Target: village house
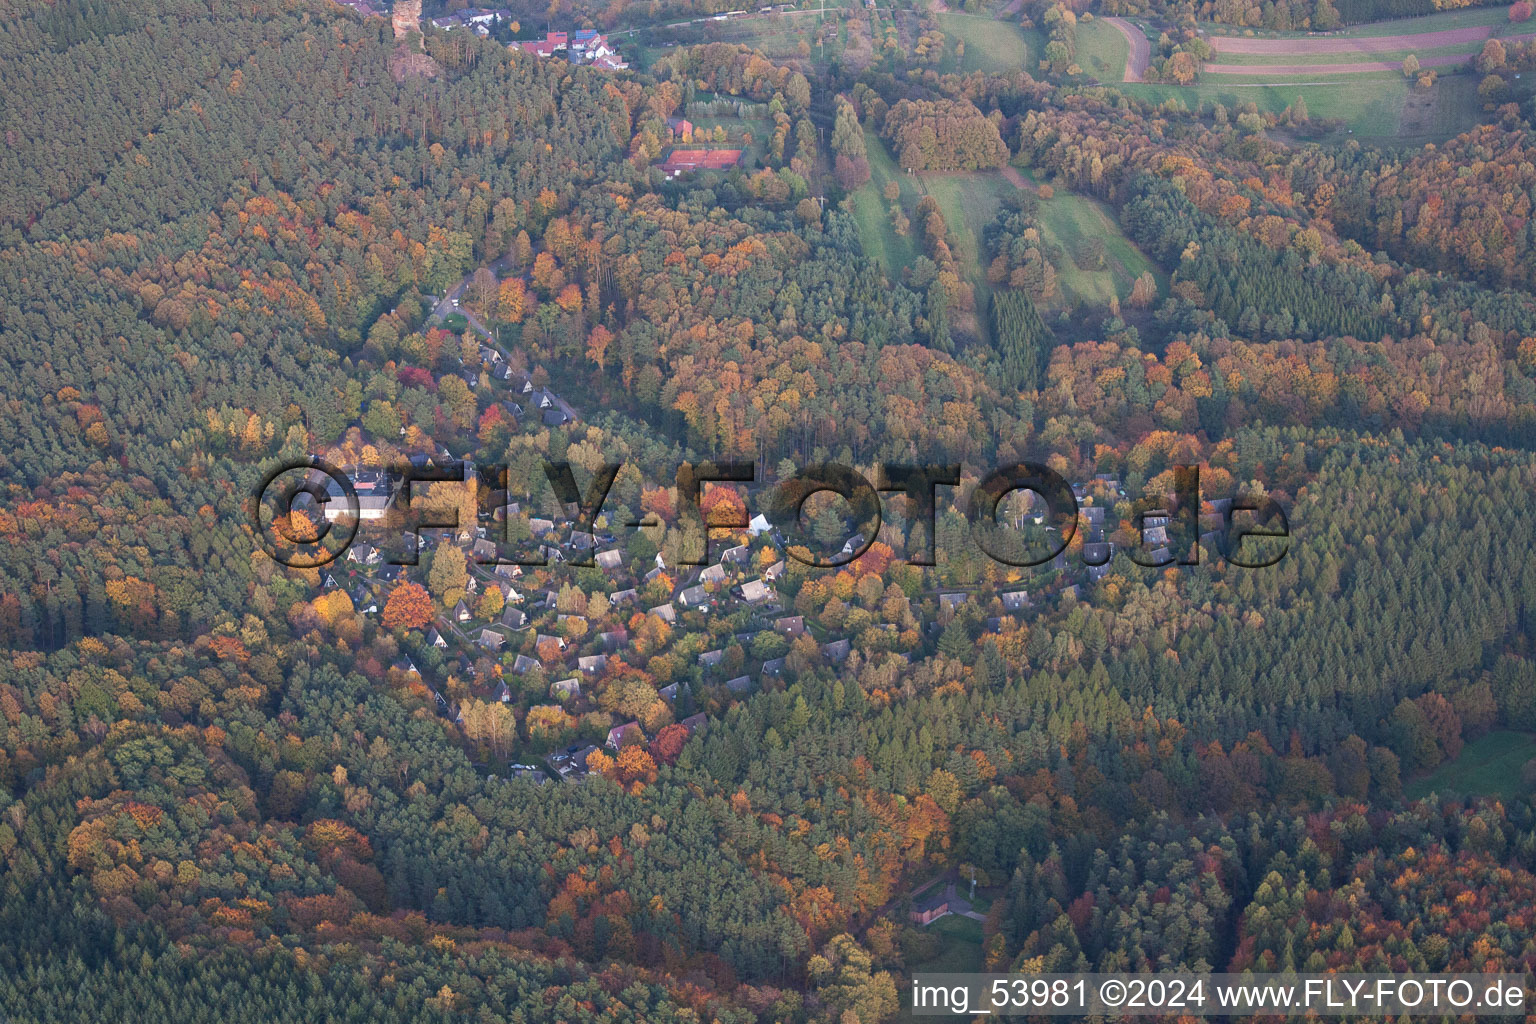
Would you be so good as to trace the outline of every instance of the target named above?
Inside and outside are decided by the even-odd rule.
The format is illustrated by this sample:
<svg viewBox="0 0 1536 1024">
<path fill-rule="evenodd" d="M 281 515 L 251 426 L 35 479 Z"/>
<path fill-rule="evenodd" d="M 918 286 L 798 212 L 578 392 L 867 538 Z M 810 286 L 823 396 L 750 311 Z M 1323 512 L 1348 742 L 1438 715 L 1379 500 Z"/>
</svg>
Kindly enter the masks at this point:
<svg viewBox="0 0 1536 1024">
<path fill-rule="evenodd" d="M 589 676 L 594 676 L 605 670 L 607 662 L 606 655 L 599 654 L 590 656 L 580 657 L 576 660 L 580 671 Z"/>
<path fill-rule="evenodd" d="M 851 654 L 851 641 L 845 638 L 822 646 L 821 651 L 828 660 L 836 663 L 844 660 Z"/>
<path fill-rule="evenodd" d="M 703 607 L 707 608 L 709 604 L 709 595 L 703 586 L 697 585 L 684 590 L 679 594 L 678 603 L 685 608 Z"/>
<path fill-rule="evenodd" d="M 783 617 L 775 620 L 773 627 L 776 632 L 789 637 L 797 637 L 805 633 L 805 628 L 803 616 L 796 615 Z"/>
<path fill-rule="evenodd" d="M 723 583 L 727 577 L 727 571 L 722 564 L 715 564 L 707 567 L 700 572 L 699 581 L 704 584 L 716 584 Z"/>
<path fill-rule="evenodd" d="M 638 722 L 630 722 L 611 728 L 607 735 L 606 745 L 611 749 L 617 751 L 626 745 L 645 743 L 645 735 Z"/>
<path fill-rule="evenodd" d="M 725 653 L 723 649 L 715 650 L 701 653 L 698 658 L 698 663 L 701 667 L 710 668 L 714 668 L 721 664 Z"/>
<path fill-rule="evenodd" d="M 755 604 L 763 602 L 774 596 L 774 592 L 763 580 L 752 580 L 735 589 L 741 599 L 751 604 Z"/>
<path fill-rule="evenodd" d="M 609 571 L 620 570 L 624 564 L 623 552 L 615 549 L 597 553 L 595 560 L 597 566 Z"/>
<path fill-rule="evenodd" d="M 1029 592 L 1023 590 L 1003 593 L 999 596 L 1006 611 L 1013 612 L 1018 612 L 1030 606 Z"/>
<path fill-rule="evenodd" d="M 676 621 L 676 612 L 672 604 L 668 603 L 648 609 L 648 613 L 655 615 L 663 621 L 669 624 L 674 624 Z"/>
<path fill-rule="evenodd" d="M 748 676 L 740 676 L 727 681 L 725 685 L 729 691 L 735 694 L 742 695 L 749 693 L 755 688 L 755 682 Z"/>
<path fill-rule="evenodd" d="M 909 919 L 920 926 L 926 926 L 933 921 L 950 913 L 946 887 L 938 883 L 934 883 L 928 889 L 913 900 L 909 913 Z"/>
<path fill-rule="evenodd" d="M 559 680 L 551 684 L 550 689 L 551 696 L 561 700 L 573 700 L 580 697 L 582 691 L 579 677 L 572 677 L 563 680 Z"/>
</svg>

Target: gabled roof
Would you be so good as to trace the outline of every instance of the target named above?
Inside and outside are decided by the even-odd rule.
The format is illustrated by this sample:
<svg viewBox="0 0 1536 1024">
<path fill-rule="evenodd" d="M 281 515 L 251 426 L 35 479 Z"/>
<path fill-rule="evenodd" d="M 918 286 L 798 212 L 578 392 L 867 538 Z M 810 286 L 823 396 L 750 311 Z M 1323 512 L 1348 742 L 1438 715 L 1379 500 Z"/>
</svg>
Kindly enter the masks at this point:
<svg viewBox="0 0 1536 1024">
<path fill-rule="evenodd" d="M 837 662 L 841 661 L 848 657 L 851 652 L 851 641 L 846 638 L 823 645 L 821 649 L 825 657 L 832 661 Z"/>
<path fill-rule="evenodd" d="M 763 580 L 754 580 L 742 585 L 741 590 L 743 599 L 753 604 L 767 599 L 773 595 L 774 591 Z"/>
</svg>

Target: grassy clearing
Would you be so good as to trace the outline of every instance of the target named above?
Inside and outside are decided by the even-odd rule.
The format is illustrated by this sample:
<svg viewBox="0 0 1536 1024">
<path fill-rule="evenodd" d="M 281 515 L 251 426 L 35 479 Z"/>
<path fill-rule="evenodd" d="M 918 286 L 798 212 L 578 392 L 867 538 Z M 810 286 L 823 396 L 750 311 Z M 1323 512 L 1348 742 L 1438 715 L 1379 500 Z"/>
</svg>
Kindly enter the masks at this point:
<svg viewBox="0 0 1536 1024">
<path fill-rule="evenodd" d="M 1039 206 L 1039 223 L 1043 240 L 1058 247 L 1064 255 L 1054 263 L 1065 305 L 1107 305 L 1112 298 L 1128 298 L 1135 279 L 1143 273 L 1151 271 L 1162 289 L 1166 287 L 1166 276 L 1125 236 L 1104 206 L 1092 199 L 1064 189 L 1057 189 L 1051 199 L 1041 199 Z M 1083 239 L 1100 238 L 1105 246 L 1105 270 L 1086 270 L 1078 267 L 1072 258 Z"/>
<path fill-rule="evenodd" d="M 889 208 L 882 191 L 888 181 L 896 181 L 901 190 L 900 201 L 904 209 L 912 210 L 920 197 L 915 178 L 901 173 L 879 137 L 866 127 L 865 138 L 872 179 L 853 194 L 855 218 L 866 254 L 880 262 L 888 275 L 898 278 L 902 269 L 910 264 L 917 252 L 910 233 L 904 237 L 897 234 L 891 224 Z"/>
<path fill-rule="evenodd" d="M 982 240 L 985 227 L 997 213 L 1003 196 L 1015 192 L 1017 188 L 996 172 L 976 172 L 972 173 L 927 174 L 920 177 L 924 192 L 935 199 L 949 229 L 952 252 L 963 276 L 974 288 L 976 321 L 974 333 L 990 342 L 990 320 L 988 314 L 992 289 L 986 278 Z"/>
<path fill-rule="evenodd" d="M 1106 83 L 1122 82 L 1129 57 L 1129 46 L 1124 36 L 1113 26 L 1098 18 L 1082 24 L 1077 27 L 1077 62 L 1084 72 Z"/>
<path fill-rule="evenodd" d="M 939 919 L 923 930 L 939 941 L 939 951 L 932 958 L 906 965 L 908 975 L 940 973 L 978 973 L 983 967 L 983 936 L 980 922 L 954 914 Z M 900 988 L 901 1009 L 894 1020 L 917 1023 L 935 1020 L 930 1016 L 916 1016 L 911 1011 L 911 987 L 905 985 Z"/>
<path fill-rule="evenodd" d="M 1376 73 L 1320 77 L 1286 84 L 1254 82 L 1252 76 L 1204 76 L 1204 80 L 1191 87 L 1148 84 L 1125 84 L 1118 87 L 1128 94 L 1157 104 L 1173 98 L 1191 109 L 1220 103 L 1232 111 L 1251 101 L 1262 111 L 1279 113 L 1302 95 L 1313 119 L 1338 119 L 1346 126 L 1339 139 L 1353 138 L 1375 143 L 1419 144 L 1444 140 L 1478 122 L 1480 106 L 1476 96 L 1476 76 L 1442 74 L 1426 96 L 1394 70 Z M 1424 107 L 1430 108 L 1427 116 L 1421 115 Z"/>
<path fill-rule="evenodd" d="M 1520 781 L 1521 769 L 1525 762 L 1536 756 L 1536 737 L 1526 733 L 1507 731 L 1496 731 L 1467 744 L 1457 759 L 1406 785 L 1403 792 L 1411 799 L 1420 799 L 1435 793 L 1442 797 L 1466 797 L 1487 796 L 1509 799 L 1521 794 L 1523 788 Z"/>
<path fill-rule="evenodd" d="M 937 919 L 925 930 L 939 940 L 940 948 L 936 956 L 912 967 L 913 973 L 971 972 L 978 971 L 981 965 L 983 937 L 981 923 L 973 919 L 953 914 Z"/>
<path fill-rule="evenodd" d="M 1026 33 L 1014 23 L 941 13 L 936 20 L 949 40 L 964 40 L 966 54 L 957 62 L 950 53 L 945 61 L 955 66 L 944 69 L 967 73 L 977 70 L 992 73 L 1007 73 L 1031 68 L 1031 54 L 1038 55 L 1043 49 L 1035 33 Z"/>
</svg>

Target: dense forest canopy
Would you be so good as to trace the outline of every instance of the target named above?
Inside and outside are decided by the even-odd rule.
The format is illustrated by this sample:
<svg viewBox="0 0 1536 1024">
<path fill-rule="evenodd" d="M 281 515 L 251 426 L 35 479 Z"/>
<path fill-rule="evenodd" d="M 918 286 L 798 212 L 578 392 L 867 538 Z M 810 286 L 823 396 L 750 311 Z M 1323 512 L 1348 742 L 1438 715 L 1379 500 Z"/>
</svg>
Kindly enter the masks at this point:
<svg viewBox="0 0 1536 1024">
<path fill-rule="evenodd" d="M 780 48 L 692 38 L 622 72 L 544 57 L 465 31 L 406 32 L 324 0 L 0 0 L 0 433 L 0 1014 L 17 1021 L 86 1018 L 662 1021 L 878 1023 L 899 1013 L 901 982 L 936 957 L 940 940 L 908 914 L 924 881 L 977 880 L 975 970 L 1532 970 L 1536 770 L 1487 799 L 1429 792 L 1461 755 L 1536 733 L 1535 564 L 1536 303 L 1531 295 L 1535 145 L 1528 101 L 1489 102 L 1486 123 L 1422 150 L 1283 139 L 1274 114 L 1152 104 L 1082 80 L 1067 4 L 1026 4 L 1061 59 L 984 71 L 923 11 L 873 40 L 872 18 Z M 748 525 L 767 488 L 810 464 L 960 464 L 929 525 L 893 493 L 879 535 L 861 537 L 835 501 L 807 505 L 806 534 L 846 563 L 814 570 L 771 530 Z M 348 469 L 378 513 L 347 556 L 321 569 L 280 566 L 253 535 L 251 491 L 271 468 L 315 455 Z M 1084 518 L 1060 559 L 1026 571 L 986 557 L 963 514 L 987 469 L 1030 459 L 1076 484 Z M 1419 12 L 1415 5 L 1113 3 L 1094 10 L 1289 30 Z M 412 504 L 459 520 L 424 532 L 414 565 L 376 558 L 410 528 L 382 470 L 408 459 L 509 468 L 506 481 L 432 482 Z M 1227 498 L 1257 495 L 1282 503 L 1293 531 L 1277 566 L 1245 571 L 1223 558 L 1213 523 Z M 1200 467 L 1199 531 L 1166 569 L 1133 560 L 1184 466 Z M 556 4 L 512 13 L 579 30 L 717 14 L 724 4 Z M 581 531 L 548 483 L 545 464 L 565 465 L 581 488 L 616 466 L 602 511 Z M 703 491 L 696 513 L 673 486 L 680 463 L 707 458 L 751 466 L 752 483 Z M 1513 46 L 1484 60 L 1487 76 L 1529 68 L 1533 53 Z M 515 569 L 493 564 L 497 539 L 537 553 Z M 298 508 L 286 525 L 313 530 L 324 510 Z"/>
</svg>

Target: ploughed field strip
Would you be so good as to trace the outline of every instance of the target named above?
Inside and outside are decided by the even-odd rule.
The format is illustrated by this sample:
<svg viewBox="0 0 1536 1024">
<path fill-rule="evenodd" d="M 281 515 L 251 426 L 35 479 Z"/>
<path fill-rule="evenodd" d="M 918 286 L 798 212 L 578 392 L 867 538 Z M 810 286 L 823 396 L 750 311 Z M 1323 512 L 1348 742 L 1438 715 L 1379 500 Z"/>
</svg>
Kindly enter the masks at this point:
<svg viewBox="0 0 1536 1024">
<path fill-rule="evenodd" d="M 1463 44 L 1480 43 L 1492 35 L 1493 26 L 1470 26 L 1461 28 L 1402 35 L 1370 37 L 1321 37 L 1266 39 L 1224 36 L 1213 36 L 1207 40 L 1216 53 L 1263 55 L 1308 55 L 1333 53 L 1348 54 L 1377 52 L 1381 53 L 1420 48 L 1425 49 Z"/>
<path fill-rule="evenodd" d="M 1289 63 L 1206 62 L 1202 69 L 1205 74 L 1241 76 L 1335 75 L 1401 70 L 1406 54 L 1443 48 L 1466 47 L 1458 52 L 1417 55 L 1419 66 L 1423 68 L 1451 67 L 1465 63 L 1475 55 L 1480 44 L 1492 35 L 1494 26 L 1472 26 L 1461 28 L 1405 35 L 1338 38 L 1255 39 L 1217 36 L 1208 40 L 1215 55 L 1309 58 L 1334 54 L 1367 57 L 1377 53 L 1378 58 L 1329 63 L 1307 62 Z M 1499 37 L 1506 41 L 1525 41 L 1536 37 L 1536 32 Z"/>
</svg>

